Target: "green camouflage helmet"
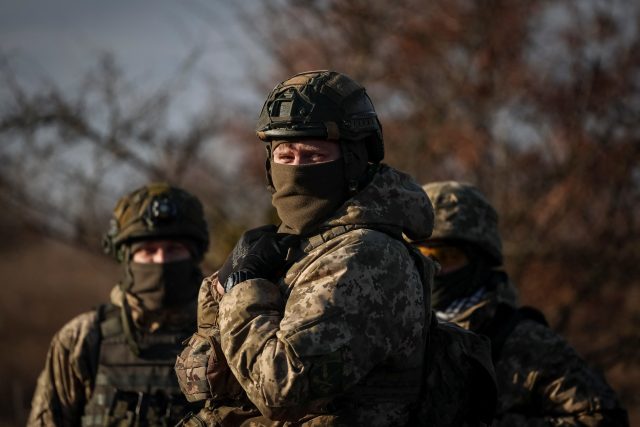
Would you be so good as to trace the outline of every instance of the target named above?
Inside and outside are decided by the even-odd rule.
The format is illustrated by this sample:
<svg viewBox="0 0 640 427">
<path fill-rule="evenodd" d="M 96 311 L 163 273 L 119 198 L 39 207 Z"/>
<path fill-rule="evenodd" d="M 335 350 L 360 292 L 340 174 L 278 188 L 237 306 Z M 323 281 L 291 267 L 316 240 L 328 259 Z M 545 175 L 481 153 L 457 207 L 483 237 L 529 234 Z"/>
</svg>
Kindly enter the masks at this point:
<svg viewBox="0 0 640 427">
<path fill-rule="evenodd" d="M 503 260 L 501 239 L 498 229 L 498 214 L 480 191 L 476 187 L 469 184 L 452 181 L 445 181 L 426 184 L 422 187 L 429 197 L 433 205 L 435 216 L 435 223 L 433 232 L 429 240 L 454 240 L 470 242 L 481 248 L 495 265 L 501 265 Z"/>
<path fill-rule="evenodd" d="M 333 71 L 321 70 L 300 73 L 279 84 L 272 90 L 263 106 L 256 128 L 257 135 L 263 141 L 267 142 L 279 140 L 318 139 L 346 142 L 351 141 L 365 141 L 369 162 L 378 163 L 384 158 L 384 148 L 381 126 L 372 103 L 364 88 L 346 75 Z"/>
<path fill-rule="evenodd" d="M 113 212 L 109 231 L 103 236 L 103 246 L 105 253 L 112 255 L 121 263 L 124 259 L 124 246 L 135 241 L 150 239 L 160 239 L 164 238 L 177 239 L 187 239 L 195 243 L 196 252 L 195 257 L 200 260 L 208 248 L 209 241 L 208 230 L 201 202 L 194 196 L 184 190 L 165 183 L 151 183 L 132 192 L 119 200 Z"/>
</svg>

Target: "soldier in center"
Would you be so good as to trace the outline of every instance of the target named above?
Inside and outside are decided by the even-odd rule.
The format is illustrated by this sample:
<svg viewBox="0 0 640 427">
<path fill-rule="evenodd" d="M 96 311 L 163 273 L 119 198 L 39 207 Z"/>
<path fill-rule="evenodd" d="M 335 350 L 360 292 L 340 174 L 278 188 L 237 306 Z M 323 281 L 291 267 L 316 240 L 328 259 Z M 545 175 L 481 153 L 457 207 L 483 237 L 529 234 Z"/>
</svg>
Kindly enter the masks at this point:
<svg viewBox="0 0 640 427">
<path fill-rule="evenodd" d="M 432 208 L 424 191 L 407 175 L 380 163 L 384 155 L 381 126 L 365 89 L 345 75 L 327 70 L 301 73 L 276 86 L 264 104 L 257 127 L 257 135 L 265 144 L 267 153 L 266 168 L 268 184 L 281 225 L 260 227 L 245 233 L 217 275 L 205 280 L 201 289 L 199 316 L 220 311 L 207 322 L 200 322 L 199 332 L 176 365 L 184 392 L 193 399 L 209 395 L 208 407 L 189 424 L 240 425 L 238 413 L 248 406 L 229 411 L 225 405 L 237 398 L 239 389 L 256 409 L 257 418 L 244 425 L 349 425 L 392 426 L 407 425 L 411 408 L 419 398 L 429 319 L 429 291 L 433 274 L 433 263 L 403 242 L 403 233 L 417 240 L 428 238 L 432 227 Z M 229 378 L 240 387 L 226 386 Z M 197 363 L 209 359 L 207 367 Z"/>
</svg>

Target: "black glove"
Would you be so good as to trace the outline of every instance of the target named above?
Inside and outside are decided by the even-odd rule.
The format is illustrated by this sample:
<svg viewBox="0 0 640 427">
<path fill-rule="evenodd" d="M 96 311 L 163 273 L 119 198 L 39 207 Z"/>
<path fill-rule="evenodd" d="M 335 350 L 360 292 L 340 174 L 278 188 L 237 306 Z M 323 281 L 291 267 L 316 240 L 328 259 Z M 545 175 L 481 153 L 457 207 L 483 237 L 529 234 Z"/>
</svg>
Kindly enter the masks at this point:
<svg viewBox="0 0 640 427">
<path fill-rule="evenodd" d="M 218 279 L 227 293 L 236 285 L 243 281 L 256 278 L 262 278 L 274 281 L 283 272 L 287 263 L 286 257 L 289 249 L 299 243 L 299 236 L 284 234 L 278 234 L 276 226 L 271 225 L 249 230 L 243 234 L 219 271 Z"/>
<path fill-rule="evenodd" d="M 244 232 L 237 242 L 232 251 L 228 256 L 224 263 L 218 271 L 218 281 L 224 286 L 226 281 L 233 271 L 237 269 L 240 261 L 242 259 L 248 254 L 251 247 L 255 244 L 257 240 L 265 234 L 277 234 L 277 226 L 273 225 L 266 225 Z"/>
</svg>

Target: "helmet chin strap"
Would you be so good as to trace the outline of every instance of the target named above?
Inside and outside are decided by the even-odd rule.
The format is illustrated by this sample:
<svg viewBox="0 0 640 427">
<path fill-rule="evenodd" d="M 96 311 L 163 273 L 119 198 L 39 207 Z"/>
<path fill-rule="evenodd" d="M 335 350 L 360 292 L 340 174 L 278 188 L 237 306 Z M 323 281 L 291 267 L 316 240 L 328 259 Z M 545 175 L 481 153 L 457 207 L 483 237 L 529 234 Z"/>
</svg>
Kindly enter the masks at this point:
<svg viewBox="0 0 640 427">
<path fill-rule="evenodd" d="M 362 141 L 348 141 L 340 140 L 339 143 L 342 154 L 345 167 L 345 184 L 349 197 L 353 196 L 359 191 L 363 184 L 366 177 L 368 162 L 367 163 L 366 144 Z"/>
<path fill-rule="evenodd" d="M 128 290 L 133 286 L 133 275 L 130 268 L 130 263 L 132 259 L 131 246 L 128 244 L 123 246 L 123 262 L 125 273 L 124 283 L 122 283 L 120 287 L 122 291 L 121 306 L 121 320 L 123 327 L 125 338 L 132 353 L 138 356 L 140 355 L 140 349 L 137 338 L 136 331 L 133 320 L 131 308 L 128 303 L 126 295 Z"/>
<path fill-rule="evenodd" d="M 270 162 L 272 154 L 272 145 L 271 147 L 272 142 L 268 142 L 265 146 L 267 156 L 265 162 L 265 167 L 267 183 L 267 188 L 272 194 L 275 193 L 275 187 L 274 187 L 271 175 L 271 164 Z"/>
<path fill-rule="evenodd" d="M 133 275 L 130 268 L 130 263 L 132 259 L 131 247 L 130 244 L 124 244 L 121 250 L 122 254 L 122 263 L 124 270 L 124 279 L 121 283 L 120 288 L 125 292 L 132 288 L 133 282 Z"/>
<path fill-rule="evenodd" d="M 123 327 L 125 338 L 130 349 L 136 356 L 140 356 L 140 347 L 138 343 L 136 331 L 133 320 L 131 312 L 131 308 L 128 303 L 126 296 L 126 292 L 122 292 L 121 307 L 121 320 Z"/>
</svg>

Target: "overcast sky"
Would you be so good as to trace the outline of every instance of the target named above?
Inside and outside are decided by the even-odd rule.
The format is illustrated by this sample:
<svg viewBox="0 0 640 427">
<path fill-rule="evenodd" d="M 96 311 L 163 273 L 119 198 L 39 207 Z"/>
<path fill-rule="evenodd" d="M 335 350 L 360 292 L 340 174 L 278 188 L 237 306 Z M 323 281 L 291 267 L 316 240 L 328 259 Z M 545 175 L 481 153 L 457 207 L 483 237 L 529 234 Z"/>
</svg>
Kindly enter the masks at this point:
<svg viewBox="0 0 640 427">
<path fill-rule="evenodd" d="M 224 92 L 227 88 L 241 86 L 253 62 L 260 53 L 243 32 L 235 10 L 229 8 L 224 0 L 112 0 L 108 1 L 88 0 L 0 0 L 0 51 L 9 55 L 22 78 L 34 83 L 44 79 L 52 81 L 64 88 L 72 88 L 103 52 L 112 52 L 127 76 L 141 86 L 159 84 L 174 74 L 182 61 L 198 47 L 203 52 L 193 79 L 193 86 L 187 90 L 191 105 L 201 105 L 208 94 L 212 82 L 225 82 L 217 85 L 217 89 Z M 227 91 L 229 96 L 238 97 L 245 102 L 253 96 L 249 88 L 245 92 Z M 262 93 L 255 99 L 260 103 Z M 203 90 L 204 83 L 208 85 L 207 90 Z"/>
</svg>

